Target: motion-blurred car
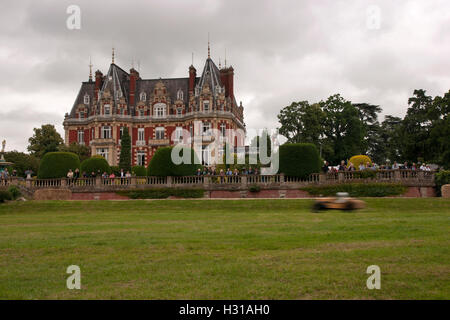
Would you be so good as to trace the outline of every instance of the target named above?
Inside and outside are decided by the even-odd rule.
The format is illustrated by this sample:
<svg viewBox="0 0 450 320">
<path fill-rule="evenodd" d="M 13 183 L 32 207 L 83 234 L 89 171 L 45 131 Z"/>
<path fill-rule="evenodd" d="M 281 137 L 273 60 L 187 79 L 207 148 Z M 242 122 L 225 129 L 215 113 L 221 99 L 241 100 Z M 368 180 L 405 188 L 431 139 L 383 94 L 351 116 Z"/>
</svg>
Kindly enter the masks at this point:
<svg viewBox="0 0 450 320">
<path fill-rule="evenodd" d="M 365 208 L 366 205 L 364 201 L 356 199 L 349 197 L 348 193 L 341 192 L 336 194 L 336 197 L 322 198 L 318 198 L 313 205 L 312 210 L 313 212 L 317 212 L 330 209 L 345 210 L 349 211 L 359 209 Z"/>
</svg>

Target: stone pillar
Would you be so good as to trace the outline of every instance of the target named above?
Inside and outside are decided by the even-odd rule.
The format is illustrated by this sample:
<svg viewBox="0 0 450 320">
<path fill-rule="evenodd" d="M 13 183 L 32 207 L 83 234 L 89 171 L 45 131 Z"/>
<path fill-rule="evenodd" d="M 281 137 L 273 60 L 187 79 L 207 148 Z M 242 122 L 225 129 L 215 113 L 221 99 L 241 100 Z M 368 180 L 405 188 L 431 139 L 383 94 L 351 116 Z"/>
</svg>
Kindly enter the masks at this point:
<svg viewBox="0 0 450 320">
<path fill-rule="evenodd" d="M 26 179 L 26 186 L 27 188 L 31 188 L 32 186 L 32 179 L 30 178 L 31 179 Z"/>
<path fill-rule="evenodd" d="M 209 176 L 204 176 L 203 185 L 206 188 L 204 189 L 208 189 L 211 182 L 211 177 Z"/>
<path fill-rule="evenodd" d="M 345 178 L 344 172 L 340 171 L 338 173 L 338 180 L 339 182 L 343 182 Z"/>
<path fill-rule="evenodd" d="M 285 181 L 285 177 L 284 174 L 280 174 L 279 177 L 280 175 L 280 185 L 284 185 Z"/>
<path fill-rule="evenodd" d="M 450 198 L 450 184 L 446 184 L 441 187 L 441 194 L 443 198 Z"/>
<path fill-rule="evenodd" d="M 168 187 L 172 187 L 172 177 L 171 176 L 167 176 L 167 180 L 166 185 Z"/>
<path fill-rule="evenodd" d="M 395 170 L 394 173 L 394 180 L 396 181 L 400 181 L 401 179 L 401 175 L 399 170 Z"/>
<path fill-rule="evenodd" d="M 95 179 L 95 186 L 98 188 L 102 187 L 101 186 L 102 179 L 100 175 L 97 175 Z"/>
<path fill-rule="evenodd" d="M 137 183 L 137 178 L 136 176 L 132 176 L 131 179 L 130 185 L 133 187 L 136 187 Z"/>
<path fill-rule="evenodd" d="M 326 174 L 324 173 L 320 173 L 319 176 L 319 182 L 320 184 L 324 184 L 326 181 Z"/>
<path fill-rule="evenodd" d="M 243 175 L 242 177 L 241 175 L 241 187 L 244 189 L 248 188 L 247 187 L 247 176 Z"/>
<path fill-rule="evenodd" d="M 65 178 L 61 178 L 61 187 L 64 188 L 67 186 L 67 179 Z"/>
</svg>

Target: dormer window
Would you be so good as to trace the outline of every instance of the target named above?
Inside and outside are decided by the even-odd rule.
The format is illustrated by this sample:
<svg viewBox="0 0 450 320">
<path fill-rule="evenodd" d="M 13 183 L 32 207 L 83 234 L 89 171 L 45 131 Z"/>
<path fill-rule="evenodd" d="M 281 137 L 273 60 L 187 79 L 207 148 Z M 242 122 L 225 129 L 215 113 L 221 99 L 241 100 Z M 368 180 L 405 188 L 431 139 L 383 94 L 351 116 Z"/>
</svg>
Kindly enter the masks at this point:
<svg viewBox="0 0 450 320">
<path fill-rule="evenodd" d="M 84 104 L 89 104 L 90 100 L 90 98 L 88 94 L 85 94 L 84 97 Z"/>
<path fill-rule="evenodd" d="M 104 115 L 110 115 L 110 110 L 111 112 L 110 106 L 111 105 L 108 104 L 104 105 Z"/>
<path fill-rule="evenodd" d="M 179 100 L 183 100 L 183 92 L 180 88 L 177 93 L 177 99 Z"/>
<path fill-rule="evenodd" d="M 205 100 L 204 102 L 203 100 L 203 106 L 204 112 L 209 112 L 209 100 Z"/>
<path fill-rule="evenodd" d="M 139 109 L 139 115 L 140 117 L 144 117 L 145 116 L 145 112 L 144 109 Z"/>
<path fill-rule="evenodd" d="M 197 87 L 195 87 L 195 96 L 198 96 L 200 91 L 200 89 L 197 85 Z"/>
<path fill-rule="evenodd" d="M 145 92 L 141 92 L 140 95 L 140 101 L 146 101 L 146 93 Z"/>
</svg>

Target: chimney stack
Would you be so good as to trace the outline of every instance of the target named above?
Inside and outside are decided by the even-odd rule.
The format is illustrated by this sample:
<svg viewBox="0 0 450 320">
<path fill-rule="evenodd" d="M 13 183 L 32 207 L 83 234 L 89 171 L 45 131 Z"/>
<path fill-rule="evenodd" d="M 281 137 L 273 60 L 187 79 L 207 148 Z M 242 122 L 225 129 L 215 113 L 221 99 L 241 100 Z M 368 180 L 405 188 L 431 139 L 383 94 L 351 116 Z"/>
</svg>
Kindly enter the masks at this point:
<svg viewBox="0 0 450 320">
<path fill-rule="evenodd" d="M 130 74 L 129 93 L 130 97 L 129 98 L 130 105 L 134 105 L 135 103 L 136 84 L 137 79 L 139 79 L 139 72 L 137 71 L 133 68 L 130 69 Z"/>
<path fill-rule="evenodd" d="M 98 93 L 102 86 L 103 82 L 103 75 L 101 71 L 99 70 L 98 69 L 95 73 L 95 99 L 98 100 Z"/>
<path fill-rule="evenodd" d="M 189 92 L 194 92 L 195 83 L 196 75 L 196 70 L 194 66 L 192 64 L 189 68 Z"/>
</svg>

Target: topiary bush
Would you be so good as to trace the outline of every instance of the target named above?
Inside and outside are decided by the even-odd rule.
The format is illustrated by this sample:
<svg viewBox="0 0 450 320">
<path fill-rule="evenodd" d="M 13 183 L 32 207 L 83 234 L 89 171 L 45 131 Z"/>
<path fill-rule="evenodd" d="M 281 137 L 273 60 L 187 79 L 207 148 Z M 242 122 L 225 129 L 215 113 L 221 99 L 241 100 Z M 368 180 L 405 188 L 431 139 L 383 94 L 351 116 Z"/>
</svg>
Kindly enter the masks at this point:
<svg viewBox="0 0 450 320">
<path fill-rule="evenodd" d="M 115 173 L 113 174 L 117 177 L 118 176 L 120 176 L 120 170 L 119 166 L 110 166 L 110 173 Z"/>
<path fill-rule="evenodd" d="M 79 158 L 76 154 L 68 152 L 50 152 L 45 154 L 40 163 L 37 177 L 40 179 L 59 178 L 66 177 L 70 168 L 73 171 L 80 168 L 80 162 Z"/>
<path fill-rule="evenodd" d="M 366 155 L 355 155 L 349 159 L 348 163 L 352 163 L 357 171 L 359 168 L 360 164 L 364 164 L 365 167 L 367 162 L 368 162 L 371 164 L 372 164 L 372 160 Z"/>
<path fill-rule="evenodd" d="M 147 175 L 147 169 L 143 166 L 133 166 L 132 169 L 132 174 L 138 177 L 142 177 Z"/>
<path fill-rule="evenodd" d="M 287 176 L 293 176 L 303 178 L 307 178 L 311 173 L 320 173 L 321 162 L 318 150 L 314 144 L 308 143 L 294 143 L 296 144 L 287 143 L 279 146 L 279 171 Z"/>
<path fill-rule="evenodd" d="M 173 147 L 162 147 L 157 149 L 151 160 L 147 170 L 149 176 L 186 176 L 195 175 L 198 168 L 202 168 L 200 164 L 194 164 L 199 161 L 193 149 L 189 148 L 184 148 L 180 155 L 181 156 L 184 154 L 182 152 L 190 152 L 191 164 L 184 164 L 184 163 L 176 165 L 172 160 L 171 155 Z"/>
<path fill-rule="evenodd" d="M 0 203 L 4 203 L 7 200 L 12 200 L 12 196 L 11 195 L 8 191 L 2 190 L 0 190 Z"/>
<path fill-rule="evenodd" d="M 21 196 L 21 192 L 19 188 L 17 186 L 13 185 L 12 185 L 8 188 L 8 192 L 10 193 L 12 199 L 15 200 Z"/>
<path fill-rule="evenodd" d="M 111 169 L 106 159 L 101 156 L 97 155 L 83 161 L 81 164 L 81 168 L 80 171 L 89 174 L 92 172 L 98 173 L 99 170 L 101 175 L 105 172 L 110 173 Z"/>
</svg>

